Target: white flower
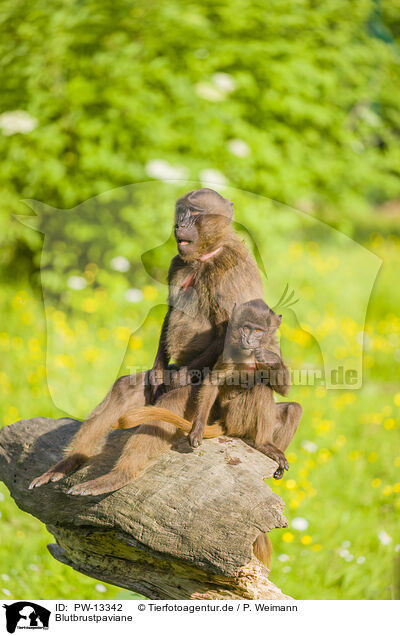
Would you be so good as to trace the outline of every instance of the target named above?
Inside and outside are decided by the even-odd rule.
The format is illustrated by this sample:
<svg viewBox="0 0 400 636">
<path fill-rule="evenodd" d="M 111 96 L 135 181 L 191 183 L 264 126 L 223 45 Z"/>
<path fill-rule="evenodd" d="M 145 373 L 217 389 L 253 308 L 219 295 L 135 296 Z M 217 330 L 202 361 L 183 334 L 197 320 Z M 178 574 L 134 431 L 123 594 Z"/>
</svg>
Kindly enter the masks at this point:
<svg viewBox="0 0 400 636">
<path fill-rule="evenodd" d="M 0 501 L 3 501 L 4 500 L 4 496 L 0 491 Z"/>
<path fill-rule="evenodd" d="M 188 176 L 188 170 L 183 166 L 174 166 L 170 164 L 166 161 L 161 159 L 155 159 L 150 161 L 146 164 L 145 168 L 147 175 L 153 178 L 164 181 L 177 180 L 186 180 Z"/>
<path fill-rule="evenodd" d="M 308 521 L 305 518 L 297 517 L 292 520 L 291 525 L 294 529 L 301 531 L 305 531 L 307 529 L 309 525 Z"/>
<path fill-rule="evenodd" d="M 359 345 L 364 346 L 365 350 L 371 348 L 371 339 L 367 333 L 363 331 L 361 331 L 356 334 L 356 340 Z"/>
<path fill-rule="evenodd" d="M 291 566 L 284 566 L 286 567 L 282 568 L 282 571 L 285 573 L 289 573 L 291 570 L 292 569 Z"/>
<path fill-rule="evenodd" d="M 33 117 L 27 112 L 20 110 L 12 111 L 3 112 L 0 116 L 0 128 L 4 136 L 10 136 L 17 133 L 26 134 L 37 128 L 38 123 L 37 119 Z"/>
<path fill-rule="evenodd" d="M 120 272 L 127 272 L 130 268 L 130 263 L 128 259 L 123 256 L 117 256 L 112 259 L 110 263 L 112 269 L 113 269 Z"/>
<path fill-rule="evenodd" d="M 302 448 L 308 452 L 313 453 L 317 451 L 318 449 L 317 445 L 313 442 L 305 440 L 301 443 Z"/>
<path fill-rule="evenodd" d="M 8 581 L 10 577 L 8 577 L 10 576 L 6 574 L 2 574 L 1 577 L 4 581 Z"/>
<path fill-rule="evenodd" d="M 354 555 L 353 555 L 349 553 L 345 558 L 346 563 L 347 562 L 351 562 L 354 558 Z"/>
<path fill-rule="evenodd" d="M 29 564 L 29 566 L 28 566 L 31 570 L 36 571 L 38 570 L 38 566 L 35 564 Z"/>
<path fill-rule="evenodd" d="M 212 79 L 214 84 L 218 89 L 224 93 L 230 93 L 234 91 L 236 87 L 236 83 L 234 79 L 230 74 L 222 72 L 218 72 L 212 75 Z"/>
<path fill-rule="evenodd" d="M 195 85 L 195 90 L 198 96 L 208 101 L 215 102 L 219 102 L 225 100 L 225 94 L 212 84 L 208 82 L 200 82 Z"/>
<path fill-rule="evenodd" d="M 385 532 L 387 531 L 381 530 L 383 531 L 379 532 L 378 537 L 382 545 L 389 545 L 392 541 L 392 537 Z"/>
<path fill-rule="evenodd" d="M 344 558 L 348 557 L 350 554 L 349 550 L 347 549 L 342 549 L 338 551 L 340 557 Z"/>
<path fill-rule="evenodd" d="M 81 276 L 70 276 L 67 281 L 67 286 L 74 290 L 80 290 L 84 289 L 87 285 L 87 282 L 85 278 Z"/>
<path fill-rule="evenodd" d="M 220 171 L 213 169 L 205 169 L 200 172 L 200 180 L 203 186 L 205 186 L 208 184 L 224 186 L 228 183 L 227 179 Z"/>
<path fill-rule="evenodd" d="M 400 544 L 396 544 L 395 546 L 395 550 L 396 554 L 398 552 L 400 552 Z"/>
<path fill-rule="evenodd" d="M 341 545 L 342 545 L 343 548 L 349 548 L 351 546 L 351 542 L 348 540 L 344 540 L 346 541 L 343 541 Z"/>
<path fill-rule="evenodd" d="M 4 595 L 9 596 L 11 595 L 11 593 L 8 589 L 4 588 L 2 588 L 2 590 L 0 591 L 2 591 Z"/>
<path fill-rule="evenodd" d="M 250 149 L 248 145 L 245 141 L 238 139 L 233 139 L 227 142 L 227 146 L 229 151 L 233 154 L 239 157 L 246 158 L 250 153 Z"/>
<path fill-rule="evenodd" d="M 356 561 L 358 565 L 359 564 L 363 564 L 365 561 L 366 560 L 364 556 L 359 556 Z"/>
<path fill-rule="evenodd" d="M 125 299 L 129 302 L 135 303 L 140 302 L 143 298 L 143 292 L 139 289 L 133 288 L 129 288 L 125 293 Z"/>
<path fill-rule="evenodd" d="M 101 593 L 103 593 L 107 591 L 106 587 L 102 584 L 96 584 L 95 586 L 95 590 Z"/>
<path fill-rule="evenodd" d="M 278 560 L 284 562 L 289 560 L 290 559 L 289 555 L 285 554 L 281 554 L 278 556 Z"/>
</svg>

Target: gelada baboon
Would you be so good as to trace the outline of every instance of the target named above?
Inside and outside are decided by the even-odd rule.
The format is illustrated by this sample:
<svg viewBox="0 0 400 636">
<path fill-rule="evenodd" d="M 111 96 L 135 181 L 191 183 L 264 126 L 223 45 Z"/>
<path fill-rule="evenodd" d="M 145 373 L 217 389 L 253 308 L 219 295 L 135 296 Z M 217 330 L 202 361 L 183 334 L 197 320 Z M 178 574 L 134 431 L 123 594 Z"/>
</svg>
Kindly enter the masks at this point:
<svg viewBox="0 0 400 636">
<path fill-rule="evenodd" d="M 92 455 L 97 444 L 109 431 L 116 420 L 131 408 L 141 407 L 157 400 L 157 405 L 163 407 L 170 390 L 162 394 L 166 387 L 164 380 L 169 361 L 173 360 L 179 370 L 179 380 L 189 382 L 189 371 L 197 370 L 202 373 L 212 368 L 223 349 L 228 321 L 235 303 L 242 303 L 263 295 L 262 285 L 256 264 L 231 226 L 233 208 L 231 203 L 213 190 L 204 188 L 190 192 L 176 202 L 175 236 L 179 253 L 172 259 L 169 271 L 169 287 L 168 310 L 164 320 L 155 361 L 150 372 L 119 378 L 101 404 L 94 409 L 73 439 L 65 458 L 45 473 L 32 481 L 30 488 L 38 487 L 51 481 L 57 481 L 86 461 Z M 150 426 L 145 424 L 132 434 L 114 468 L 108 474 L 70 489 L 70 494 L 93 495 L 116 490 L 129 482 L 170 445 L 177 428 L 161 421 Z M 289 385 L 289 375 L 281 358 L 279 345 L 275 342 L 271 347 L 277 354 L 286 377 L 285 383 L 275 389 L 285 395 Z M 191 387 L 187 384 L 173 389 L 177 399 L 185 401 Z"/>
<path fill-rule="evenodd" d="M 274 376 L 283 375 L 278 355 L 269 349 L 281 321 L 281 316 L 274 313 L 262 299 L 256 299 L 235 307 L 229 324 L 224 352 L 218 359 L 212 371 L 205 379 L 201 387 L 186 394 L 186 403 L 182 392 L 177 395 L 173 390 L 163 402 L 164 408 L 148 406 L 143 408 L 130 410 L 118 420 L 117 428 L 128 428 L 157 419 L 166 421 L 187 433 L 190 445 L 197 448 L 203 437 L 210 438 L 225 434 L 250 439 L 257 449 L 277 462 L 278 467 L 274 474 L 275 479 L 280 479 L 289 467 L 284 453 L 294 435 L 302 415 L 301 405 L 294 402 L 275 403 L 270 383 L 279 384 L 285 380 Z M 191 421 L 182 417 L 178 411 L 193 414 Z M 217 417 L 222 423 L 214 423 Z M 170 412 L 165 408 L 169 404 Z"/>
<path fill-rule="evenodd" d="M 210 438 L 225 434 L 246 438 L 254 443 L 254 447 L 277 462 L 278 467 L 274 474 L 275 479 L 280 479 L 289 467 L 284 453 L 295 433 L 303 412 L 299 403 L 275 403 L 270 383 L 279 384 L 283 378 L 273 378 L 274 374 L 283 374 L 278 355 L 269 349 L 281 321 L 281 316 L 275 314 L 260 298 L 235 307 L 229 324 L 224 352 L 217 361 L 210 375 L 206 377 L 200 389 L 194 388 L 184 396 L 182 392 L 178 395 L 173 391 L 166 396 L 164 402 L 171 410 L 152 406 L 131 410 L 119 419 L 116 428 L 128 428 L 154 420 L 163 420 L 188 433 L 189 443 L 196 448 L 203 438 Z M 261 533 L 254 544 L 255 555 L 270 568 L 272 548 L 268 536 Z M 193 424 L 176 413 L 192 416 Z M 221 424 L 215 422 L 216 417 L 220 418 Z"/>
</svg>

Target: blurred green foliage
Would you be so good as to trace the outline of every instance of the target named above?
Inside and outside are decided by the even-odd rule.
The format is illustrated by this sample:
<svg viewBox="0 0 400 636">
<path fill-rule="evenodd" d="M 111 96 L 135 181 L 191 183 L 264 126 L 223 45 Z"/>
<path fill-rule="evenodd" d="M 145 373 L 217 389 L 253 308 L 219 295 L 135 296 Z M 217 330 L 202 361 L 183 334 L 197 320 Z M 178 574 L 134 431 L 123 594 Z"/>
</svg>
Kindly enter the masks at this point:
<svg viewBox="0 0 400 636">
<path fill-rule="evenodd" d="M 295 386 L 290 398 L 303 403 L 305 416 L 289 450 L 290 474 L 272 487 L 286 500 L 289 530 L 272 532 L 275 553 L 272 580 L 296 598 L 387 599 L 396 595 L 392 567 L 400 545 L 397 519 L 399 510 L 400 352 L 399 287 L 393 284 L 399 272 L 399 205 L 385 211 L 381 205 L 399 197 L 400 143 L 399 78 L 400 0 L 327 0 L 323 4 L 308 0 L 206 0 L 187 3 L 174 0 L 100 0 L 3 0 L 0 9 L 0 265 L 11 280 L 0 287 L 1 425 L 38 414 L 54 417 L 65 415 L 53 398 L 59 392 L 72 393 L 74 413 L 83 417 L 107 390 L 111 380 L 134 365 L 152 364 L 166 295 L 164 271 L 175 249 L 169 239 L 174 198 L 202 182 L 226 182 L 237 210 L 236 218 L 255 238 L 268 274 L 266 299 L 277 303 L 288 280 L 302 301 L 284 313 L 283 330 L 290 365 L 308 368 L 316 363 L 307 327 L 321 322 L 320 337 L 340 363 L 351 351 L 338 341 L 341 335 L 364 337 L 364 383 L 361 391 L 326 391 L 323 386 Z M 51 559 L 44 547 L 50 536 L 39 522 L 18 510 L 2 485 L 0 489 L 2 540 L 0 547 L 0 598 L 113 598 L 116 588 L 101 586 Z M 302 209 L 362 242 L 384 261 L 369 308 L 368 325 L 352 311 L 361 306 L 365 263 L 355 248 L 346 255 L 347 243 L 285 208 L 245 194 L 234 187 Z M 40 269 L 47 311 L 32 284 Z M 12 216 L 31 213 L 29 207 L 38 214 L 19 224 Z M 159 181 L 130 189 L 122 186 L 152 179 Z"/>
<path fill-rule="evenodd" d="M 0 15 L 1 96 L 0 113 L 22 111 L 35 120 L 31 132 L 11 132 L 6 124 L 0 137 L 0 240 L 2 262 L 16 265 L 19 258 L 39 251 L 41 238 L 10 219 L 10 214 L 27 212 L 20 199 L 36 199 L 57 208 L 70 208 L 95 195 L 115 187 L 148 179 L 154 172 L 147 166 L 152 160 L 165 160 L 177 172 L 197 181 L 203 170 L 219 170 L 231 185 L 309 210 L 349 233 L 367 213 L 369 206 L 398 196 L 400 164 L 398 90 L 400 75 L 400 54 L 396 43 L 400 20 L 400 1 L 380 4 L 371 0 L 330 0 L 322 4 L 307 0 L 272 0 L 267 4 L 260 0 L 206 0 L 199 2 L 128 0 L 65 0 L 62 4 L 53 0 L 3 0 Z"/>
</svg>

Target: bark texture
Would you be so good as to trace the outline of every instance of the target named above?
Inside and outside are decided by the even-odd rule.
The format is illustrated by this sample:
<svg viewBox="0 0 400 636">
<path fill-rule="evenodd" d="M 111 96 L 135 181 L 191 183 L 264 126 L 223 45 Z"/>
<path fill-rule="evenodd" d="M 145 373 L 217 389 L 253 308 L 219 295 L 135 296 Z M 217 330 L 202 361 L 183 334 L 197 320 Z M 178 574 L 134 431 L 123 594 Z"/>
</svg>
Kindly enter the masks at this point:
<svg viewBox="0 0 400 636">
<path fill-rule="evenodd" d="M 39 417 L 28 420 L 22 420 L 0 430 L 0 479 L 6 484 L 18 506 L 44 522 L 58 543 L 49 546 L 50 553 L 60 561 L 87 575 L 137 592 L 154 599 L 289 599 L 267 577 L 269 572 L 253 555 L 252 545 L 259 533 L 287 526 L 283 513 L 284 503 L 263 480 L 273 475 L 277 464 L 238 439 L 226 438 L 207 440 L 196 450 L 190 450 L 185 437 L 130 484 L 111 494 L 87 497 L 68 496 L 65 491 L 72 485 L 105 473 L 113 464 L 127 439 L 134 431 L 113 431 L 90 463 L 62 481 L 29 491 L 28 486 L 31 480 L 62 458 L 64 450 L 80 425 L 78 421 L 65 418 L 57 420 Z"/>
</svg>

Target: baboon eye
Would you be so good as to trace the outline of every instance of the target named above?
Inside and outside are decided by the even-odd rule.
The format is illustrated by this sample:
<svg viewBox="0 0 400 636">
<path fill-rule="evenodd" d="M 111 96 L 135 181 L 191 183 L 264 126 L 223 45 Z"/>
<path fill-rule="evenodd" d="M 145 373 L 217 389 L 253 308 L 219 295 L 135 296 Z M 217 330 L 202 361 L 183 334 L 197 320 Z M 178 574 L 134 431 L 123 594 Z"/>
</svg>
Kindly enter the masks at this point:
<svg viewBox="0 0 400 636">
<path fill-rule="evenodd" d="M 256 335 L 261 335 L 263 332 L 263 330 L 261 329 L 255 329 L 254 332 Z"/>
</svg>

